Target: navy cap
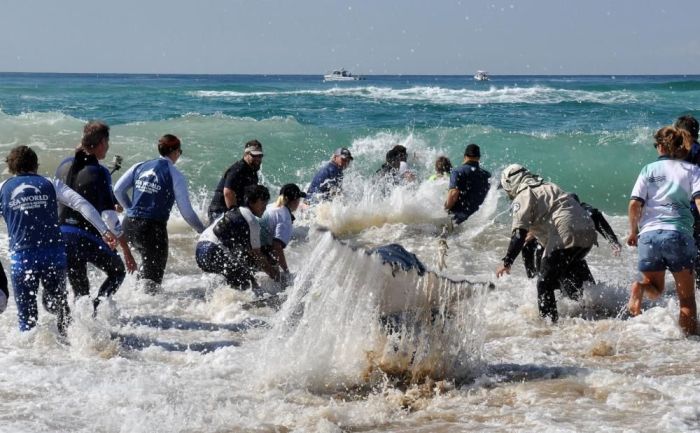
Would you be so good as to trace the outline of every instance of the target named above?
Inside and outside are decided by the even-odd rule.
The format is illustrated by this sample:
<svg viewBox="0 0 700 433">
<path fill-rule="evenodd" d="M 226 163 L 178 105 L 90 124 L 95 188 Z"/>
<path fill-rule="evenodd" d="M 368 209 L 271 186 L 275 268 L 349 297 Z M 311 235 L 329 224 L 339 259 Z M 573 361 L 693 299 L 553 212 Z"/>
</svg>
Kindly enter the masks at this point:
<svg viewBox="0 0 700 433">
<path fill-rule="evenodd" d="M 280 195 L 283 196 L 289 200 L 294 200 L 298 198 L 306 198 L 307 196 L 306 192 L 301 191 L 299 187 L 295 184 L 285 184 L 280 191 Z"/>
</svg>

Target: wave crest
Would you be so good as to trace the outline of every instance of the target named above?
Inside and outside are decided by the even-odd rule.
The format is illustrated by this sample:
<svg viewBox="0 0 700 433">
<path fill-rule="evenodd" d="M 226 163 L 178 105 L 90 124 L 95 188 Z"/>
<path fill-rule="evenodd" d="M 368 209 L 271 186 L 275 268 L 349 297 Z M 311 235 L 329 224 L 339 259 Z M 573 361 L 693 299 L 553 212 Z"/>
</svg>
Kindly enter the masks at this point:
<svg viewBox="0 0 700 433">
<path fill-rule="evenodd" d="M 459 89 L 419 86 L 401 89 L 369 86 L 367 87 L 335 87 L 327 89 L 313 90 L 244 92 L 219 90 L 203 90 L 188 92 L 191 96 L 203 98 L 247 98 L 299 96 L 346 97 L 357 97 L 382 100 L 413 101 L 450 105 L 518 104 L 537 104 L 582 103 L 607 104 L 636 103 L 640 100 L 649 100 L 650 96 L 642 92 L 636 94 L 626 90 L 594 91 L 559 89 L 541 86 L 525 87 L 506 87 L 498 88 L 493 86 L 486 90 Z"/>
</svg>

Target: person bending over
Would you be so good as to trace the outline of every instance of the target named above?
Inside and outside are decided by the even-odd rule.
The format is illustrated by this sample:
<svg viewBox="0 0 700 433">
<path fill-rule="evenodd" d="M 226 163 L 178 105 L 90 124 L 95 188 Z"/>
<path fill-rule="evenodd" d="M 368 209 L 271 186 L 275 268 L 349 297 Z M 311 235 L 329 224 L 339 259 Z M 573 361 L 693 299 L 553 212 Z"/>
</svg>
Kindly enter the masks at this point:
<svg viewBox="0 0 700 433">
<path fill-rule="evenodd" d="M 346 148 L 337 148 L 332 156 L 330 161 L 325 164 L 314 176 L 307 191 L 308 195 L 318 200 L 326 200 L 331 198 L 342 190 L 343 173 L 349 166 L 353 159 L 350 151 Z"/>
<path fill-rule="evenodd" d="M 115 186 L 115 195 L 128 214 L 123 225 L 128 241 L 134 246 L 141 256 L 141 264 L 137 276 L 146 293 L 155 294 L 161 290 L 161 285 L 167 262 L 169 246 L 167 228 L 167 223 L 172 207 L 176 203 L 181 214 L 187 223 L 200 234 L 205 227 L 193 209 L 189 197 L 186 177 L 174 166 L 183 154 L 180 140 L 175 135 L 167 134 L 159 139 L 158 146 L 160 157 L 133 165 L 119 180 Z M 127 192 L 132 191 L 131 198 Z"/>
<path fill-rule="evenodd" d="M 448 195 L 444 207 L 452 217 L 456 224 L 460 224 L 468 219 L 473 213 L 477 211 L 485 199 L 489 189 L 489 179 L 491 175 L 488 171 L 484 170 L 479 166 L 480 156 L 480 149 L 478 145 L 474 144 L 469 144 L 466 148 L 464 154 L 464 164 L 451 172 Z"/>
<path fill-rule="evenodd" d="M 246 188 L 244 194 L 244 201 L 242 206 L 230 210 L 220 217 L 201 234 L 196 249 L 196 261 L 199 267 L 205 272 L 223 275 L 230 286 L 242 290 L 259 287 L 254 275 L 254 269 L 258 267 L 263 269 L 272 279 L 279 280 L 279 273 L 261 252 L 260 233 L 260 226 L 257 218 L 262 216 L 270 197 L 268 189 L 260 185 L 254 185 Z"/>
<path fill-rule="evenodd" d="M 292 238 L 294 217 L 294 213 L 298 208 L 303 198 L 306 198 L 306 194 L 295 184 L 286 184 L 281 189 L 278 197 L 276 203 L 268 205 L 260 221 L 261 227 L 261 249 L 265 254 L 269 254 L 280 267 L 284 273 L 282 279 L 285 282 L 289 280 L 289 269 L 284 251 Z"/>
<path fill-rule="evenodd" d="M 58 204 L 60 203 L 78 211 L 95 227 L 108 246 L 114 245 L 116 240 L 92 205 L 58 179 L 50 180 L 37 174 L 38 158 L 35 152 L 27 146 L 19 146 L 12 149 L 5 160 L 12 176 L 0 185 L 0 213 L 7 224 L 11 264 L 11 277 L 17 308 L 20 331 L 28 331 L 35 327 L 38 319 L 37 296 L 40 283 L 43 287 L 42 301 L 47 311 L 56 315 L 59 333 L 65 336 L 70 320 L 70 311 L 67 300 L 66 281 L 66 254 L 58 218 Z"/>
<path fill-rule="evenodd" d="M 518 164 L 511 164 L 501 174 L 500 186 L 512 201 L 512 237 L 502 265 L 497 268 L 497 277 L 509 273 L 512 264 L 522 249 L 529 231 L 544 244 L 544 252 L 537 285 L 539 313 L 543 317 L 549 317 L 554 323 L 559 319 L 554 291 L 560 288 L 560 282 L 563 275 L 577 275 L 584 272 L 585 258 L 596 240 L 596 232 L 593 222 L 587 212 L 574 199 L 555 184 L 543 181 L 540 177 L 532 174 L 524 167 Z M 575 291 L 580 292 L 580 281 L 575 281 Z"/>
</svg>

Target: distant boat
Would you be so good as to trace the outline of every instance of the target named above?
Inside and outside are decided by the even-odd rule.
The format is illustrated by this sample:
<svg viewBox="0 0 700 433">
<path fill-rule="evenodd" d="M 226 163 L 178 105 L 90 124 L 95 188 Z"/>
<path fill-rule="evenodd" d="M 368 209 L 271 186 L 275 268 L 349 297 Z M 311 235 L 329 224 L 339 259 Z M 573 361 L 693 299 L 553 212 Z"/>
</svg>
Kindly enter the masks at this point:
<svg viewBox="0 0 700 433">
<path fill-rule="evenodd" d="M 354 75 L 348 71 L 344 69 L 338 69 L 331 72 L 323 76 L 323 82 L 334 81 L 352 81 L 364 79 L 362 77 Z"/>
<path fill-rule="evenodd" d="M 490 78 L 487 71 L 478 70 L 474 75 L 474 80 L 479 81 L 489 81 Z"/>
</svg>

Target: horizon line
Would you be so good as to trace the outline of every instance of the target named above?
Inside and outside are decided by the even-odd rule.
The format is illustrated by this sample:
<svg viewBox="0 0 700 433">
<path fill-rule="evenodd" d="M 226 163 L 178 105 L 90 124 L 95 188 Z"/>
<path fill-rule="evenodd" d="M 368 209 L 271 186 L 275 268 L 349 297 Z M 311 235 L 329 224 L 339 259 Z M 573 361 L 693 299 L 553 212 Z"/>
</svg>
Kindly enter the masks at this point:
<svg viewBox="0 0 700 433">
<path fill-rule="evenodd" d="M 0 75 L 16 74 L 35 75 L 47 74 L 58 75 L 141 75 L 164 76 L 302 76 L 306 77 L 323 76 L 325 73 L 195 73 L 173 72 L 160 73 L 158 72 L 58 72 L 36 71 L 0 71 Z M 696 73 L 656 73 L 652 74 L 636 73 L 596 73 L 548 74 L 544 73 L 540 74 L 523 74 L 511 73 L 497 74 L 489 73 L 489 77 L 497 77 L 518 76 L 525 77 L 550 76 L 554 77 L 558 76 L 601 77 L 615 77 L 619 76 L 630 77 L 653 76 L 674 76 L 679 77 L 700 76 L 700 72 Z M 472 77 L 472 74 L 448 74 L 438 73 L 434 74 L 420 73 L 385 73 L 381 74 L 356 74 L 360 77 L 383 77 L 390 76 L 394 77 L 409 76 L 424 77 L 433 76 L 456 77 L 462 76 L 467 77 Z"/>
</svg>

